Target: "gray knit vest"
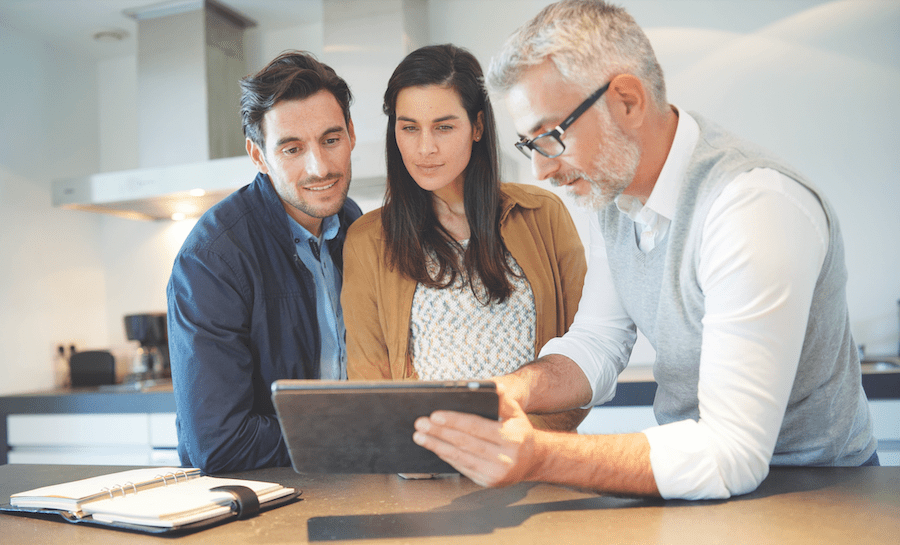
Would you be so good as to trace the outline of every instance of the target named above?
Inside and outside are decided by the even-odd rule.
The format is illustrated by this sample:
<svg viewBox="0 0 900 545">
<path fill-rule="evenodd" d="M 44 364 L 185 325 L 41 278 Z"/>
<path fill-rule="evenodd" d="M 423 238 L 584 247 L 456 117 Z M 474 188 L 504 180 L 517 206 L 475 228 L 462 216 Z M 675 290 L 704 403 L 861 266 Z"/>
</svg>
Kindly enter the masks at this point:
<svg viewBox="0 0 900 545">
<path fill-rule="evenodd" d="M 700 137 L 690 161 L 669 231 L 662 243 L 646 255 L 638 249 L 633 221 L 611 204 L 599 213 L 600 226 L 605 238 L 614 284 L 628 314 L 657 351 L 654 373 L 658 386 L 653 410 L 660 424 L 687 419 L 699 420 L 697 392 L 705 297 L 698 284 L 701 230 L 713 201 L 738 174 L 760 167 L 775 169 L 805 186 L 818 198 L 825 212 L 830 233 L 828 250 L 816 284 L 798 369 L 772 459 L 772 465 L 834 465 L 855 466 L 867 461 L 876 448 L 867 400 L 861 385 L 858 353 L 851 335 L 845 289 L 847 276 L 842 239 L 836 216 L 828 203 L 810 182 L 762 150 L 738 139 L 693 113 L 700 127 Z"/>
</svg>

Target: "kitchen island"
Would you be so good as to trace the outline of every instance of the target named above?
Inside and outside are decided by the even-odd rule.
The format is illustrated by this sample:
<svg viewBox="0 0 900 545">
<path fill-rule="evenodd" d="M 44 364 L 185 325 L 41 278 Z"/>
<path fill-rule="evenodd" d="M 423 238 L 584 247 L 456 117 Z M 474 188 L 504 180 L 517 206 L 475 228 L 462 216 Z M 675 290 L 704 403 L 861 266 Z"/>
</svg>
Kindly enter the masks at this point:
<svg viewBox="0 0 900 545">
<path fill-rule="evenodd" d="M 485 489 L 458 475 L 431 480 L 404 480 L 395 475 L 302 475 L 283 467 L 229 475 L 243 478 L 277 482 L 302 490 L 301 500 L 245 520 L 236 521 L 177 538 L 178 543 L 215 543 L 219 545 L 254 543 L 305 543 L 332 541 L 349 543 L 516 544 L 578 543 L 653 544 L 829 544 L 896 544 L 900 533 L 900 467 L 865 467 L 861 468 L 772 468 L 768 477 L 755 492 L 727 500 L 693 502 L 627 498 L 599 495 L 551 485 L 526 483 L 502 489 Z M 37 518 L 0 513 L 0 534 L 5 545 L 71 543 L 159 543 L 160 538 L 66 522 L 61 519 Z M 7 503 L 13 492 L 127 469 L 122 467 L 23 465 L 0 465 L 0 503 Z"/>
</svg>

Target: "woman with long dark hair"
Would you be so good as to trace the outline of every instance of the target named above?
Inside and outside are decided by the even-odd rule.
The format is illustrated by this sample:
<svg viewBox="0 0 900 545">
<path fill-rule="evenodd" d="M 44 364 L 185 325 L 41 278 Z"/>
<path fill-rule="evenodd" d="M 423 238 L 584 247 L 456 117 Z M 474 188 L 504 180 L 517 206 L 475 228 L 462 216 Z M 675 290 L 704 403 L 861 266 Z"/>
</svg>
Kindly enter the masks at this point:
<svg viewBox="0 0 900 545">
<path fill-rule="evenodd" d="M 494 116 L 477 59 L 471 53 L 452 45 L 426 46 L 408 55 L 392 73 L 384 98 L 384 111 L 388 117 L 386 147 L 388 188 L 383 208 L 364 215 L 351 226 L 345 245 L 342 305 L 347 333 L 349 379 L 401 379 L 448 380 L 481 379 L 508 373 L 533 360 L 545 342 L 565 332 L 573 319 L 581 293 L 586 266 L 583 248 L 568 211 L 557 196 L 536 186 L 501 183 Z"/>
</svg>

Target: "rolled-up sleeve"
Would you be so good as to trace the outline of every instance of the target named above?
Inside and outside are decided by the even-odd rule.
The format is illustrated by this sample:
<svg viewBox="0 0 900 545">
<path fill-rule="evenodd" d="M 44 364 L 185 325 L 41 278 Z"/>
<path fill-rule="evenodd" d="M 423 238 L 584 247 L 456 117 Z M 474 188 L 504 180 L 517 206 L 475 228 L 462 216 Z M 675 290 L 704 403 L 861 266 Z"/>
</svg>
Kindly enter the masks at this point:
<svg viewBox="0 0 900 545">
<path fill-rule="evenodd" d="M 662 497 L 691 499 L 722 498 L 754 491 L 766 476 L 792 388 L 805 335 L 813 293 L 828 246 L 828 224 L 818 200 L 801 185 L 770 169 L 760 169 L 740 175 L 715 201 L 703 229 L 698 280 L 706 299 L 698 385 L 699 421 L 687 420 L 645 430 L 651 449 L 651 465 Z"/>
<path fill-rule="evenodd" d="M 624 310 L 613 286 L 604 241 L 600 232 L 596 213 L 590 217 L 590 257 L 579 306 L 572 325 L 564 336 L 552 339 L 539 351 L 541 357 L 551 354 L 560 354 L 573 360 L 582 370 L 589 381 L 593 392 L 591 402 L 586 408 L 608 401 L 614 397 L 618 375 L 626 366 L 636 339 L 635 325 Z"/>
</svg>

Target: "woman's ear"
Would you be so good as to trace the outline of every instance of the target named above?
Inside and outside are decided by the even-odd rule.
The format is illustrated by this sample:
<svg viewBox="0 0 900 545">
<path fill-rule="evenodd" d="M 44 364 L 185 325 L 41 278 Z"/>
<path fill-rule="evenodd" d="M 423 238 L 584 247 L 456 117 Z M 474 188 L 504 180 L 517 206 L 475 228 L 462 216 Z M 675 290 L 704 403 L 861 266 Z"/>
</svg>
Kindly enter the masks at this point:
<svg viewBox="0 0 900 545">
<path fill-rule="evenodd" d="M 476 120 L 473 129 L 473 138 L 475 142 L 479 142 L 483 135 L 484 125 L 484 111 L 479 111 L 476 117 Z"/>
</svg>

